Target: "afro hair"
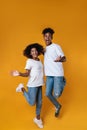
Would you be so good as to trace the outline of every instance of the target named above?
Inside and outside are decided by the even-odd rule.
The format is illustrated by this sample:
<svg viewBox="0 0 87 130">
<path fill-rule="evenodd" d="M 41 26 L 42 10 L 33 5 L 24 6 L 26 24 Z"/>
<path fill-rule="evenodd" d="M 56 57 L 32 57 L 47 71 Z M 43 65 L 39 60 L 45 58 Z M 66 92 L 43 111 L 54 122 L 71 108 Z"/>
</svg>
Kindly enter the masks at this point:
<svg viewBox="0 0 87 130">
<path fill-rule="evenodd" d="M 33 43 L 31 44 L 30 44 L 24 49 L 23 54 L 25 56 L 28 58 L 31 58 L 32 59 L 31 53 L 31 49 L 34 48 L 36 48 L 37 52 L 38 50 L 38 55 L 39 55 L 43 54 L 43 50 L 44 50 L 43 46 L 38 43 Z"/>
</svg>

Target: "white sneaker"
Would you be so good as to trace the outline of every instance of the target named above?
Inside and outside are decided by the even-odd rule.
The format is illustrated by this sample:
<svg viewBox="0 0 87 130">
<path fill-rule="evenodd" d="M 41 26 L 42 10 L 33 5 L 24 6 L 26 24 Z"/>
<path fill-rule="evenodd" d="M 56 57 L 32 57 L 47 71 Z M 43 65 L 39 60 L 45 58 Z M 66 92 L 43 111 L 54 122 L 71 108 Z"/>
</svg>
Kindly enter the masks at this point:
<svg viewBox="0 0 87 130">
<path fill-rule="evenodd" d="M 43 124 L 41 118 L 39 121 L 37 118 L 33 118 L 35 119 L 33 120 L 35 124 L 38 124 L 36 125 L 40 128 L 43 128 Z"/>
<path fill-rule="evenodd" d="M 22 89 L 24 86 L 21 82 L 16 89 L 16 92 L 22 92 Z"/>
</svg>

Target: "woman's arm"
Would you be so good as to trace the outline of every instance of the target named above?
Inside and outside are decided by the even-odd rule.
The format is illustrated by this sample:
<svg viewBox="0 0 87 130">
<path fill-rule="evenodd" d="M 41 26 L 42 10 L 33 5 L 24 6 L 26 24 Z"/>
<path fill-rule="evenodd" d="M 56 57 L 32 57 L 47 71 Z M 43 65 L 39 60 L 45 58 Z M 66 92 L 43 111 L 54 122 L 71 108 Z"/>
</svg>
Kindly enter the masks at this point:
<svg viewBox="0 0 87 130">
<path fill-rule="evenodd" d="M 17 76 L 28 77 L 30 73 L 30 70 L 26 70 L 25 73 L 22 73 L 16 70 L 14 71 L 12 71 L 11 74 L 13 76 Z"/>
<path fill-rule="evenodd" d="M 24 73 L 19 72 L 19 76 L 26 77 L 28 77 L 30 73 L 30 70 L 26 70 L 26 72 Z"/>
</svg>

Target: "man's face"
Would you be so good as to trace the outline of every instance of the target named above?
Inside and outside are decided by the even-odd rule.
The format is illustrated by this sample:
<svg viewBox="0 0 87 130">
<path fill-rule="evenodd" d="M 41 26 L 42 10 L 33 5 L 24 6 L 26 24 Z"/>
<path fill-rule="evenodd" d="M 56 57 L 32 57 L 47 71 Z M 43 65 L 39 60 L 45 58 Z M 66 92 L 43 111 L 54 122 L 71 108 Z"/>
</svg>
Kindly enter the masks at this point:
<svg viewBox="0 0 87 130">
<path fill-rule="evenodd" d="M 52 34 L 48 32 L 49 33 L 45 33 L 43 36 L 45 42 L 47 46 L 51 44 L 52 42 Z"/>
</svg>

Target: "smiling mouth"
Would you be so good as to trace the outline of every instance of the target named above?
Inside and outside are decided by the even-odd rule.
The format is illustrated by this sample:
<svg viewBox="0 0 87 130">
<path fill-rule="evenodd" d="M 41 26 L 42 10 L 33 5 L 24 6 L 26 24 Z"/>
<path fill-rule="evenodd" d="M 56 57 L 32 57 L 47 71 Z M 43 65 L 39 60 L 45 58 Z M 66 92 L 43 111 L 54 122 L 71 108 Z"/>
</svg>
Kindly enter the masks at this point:
<svg viewBox="0 0 87 130">
<path fill-rule="evenodd" d="M 48 42 L 50 40 L 45 40 Z"/>
</svg>

